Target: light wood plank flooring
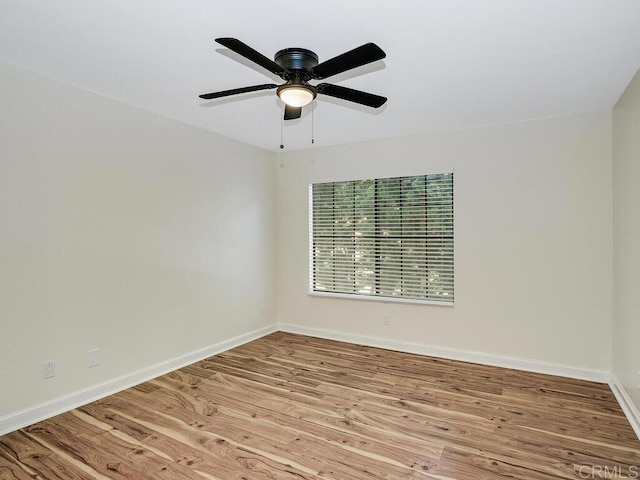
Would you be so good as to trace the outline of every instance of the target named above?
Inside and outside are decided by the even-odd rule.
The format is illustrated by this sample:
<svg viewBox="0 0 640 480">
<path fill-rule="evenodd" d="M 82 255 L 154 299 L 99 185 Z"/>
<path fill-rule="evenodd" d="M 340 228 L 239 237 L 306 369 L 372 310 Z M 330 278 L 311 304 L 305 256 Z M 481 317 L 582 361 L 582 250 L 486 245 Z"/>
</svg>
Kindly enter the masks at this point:
<svg viewBox="0 0 640 480">
<path fill-rule="evenodd" d="M 329 479 L 441 480 L 526 479 L 640 478 L 640 444 L 607 385 L 408 354 L 283 333 L 276 333 L 96 402 L 0 438 L 0 479 L 151 479 L 282 480 Z"/>
</svg>

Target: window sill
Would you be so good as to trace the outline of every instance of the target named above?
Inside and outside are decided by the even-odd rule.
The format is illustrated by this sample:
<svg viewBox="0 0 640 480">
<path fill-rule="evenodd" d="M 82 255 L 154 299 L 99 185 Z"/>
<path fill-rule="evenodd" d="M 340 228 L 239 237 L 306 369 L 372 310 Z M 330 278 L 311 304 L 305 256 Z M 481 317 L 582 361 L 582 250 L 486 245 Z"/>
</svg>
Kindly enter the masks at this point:
<svg viewBox="0 0 640 480">
<path fill-rule="evenodd" d="M 429 305 L 447 307 L 453 307 L 455 302 L 444 302 L 432 300 L 425 300 L 404 298 L 400 298 L 377 296 L 350 294 L 344 294 L 329 292 L 308 291 L 308 295 L 318 297 L 333 298 L 349 300 L 369 301 L 387 303 L 403 303 L 414 304 Z"/>
</svg>

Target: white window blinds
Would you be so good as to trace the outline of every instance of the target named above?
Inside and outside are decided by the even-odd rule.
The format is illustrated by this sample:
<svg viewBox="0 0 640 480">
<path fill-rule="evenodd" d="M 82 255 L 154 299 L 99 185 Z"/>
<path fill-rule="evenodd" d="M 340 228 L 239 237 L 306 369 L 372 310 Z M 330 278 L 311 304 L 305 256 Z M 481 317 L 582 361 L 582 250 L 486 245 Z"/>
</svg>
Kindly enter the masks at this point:
<svg viewBox="0 0 640 480">
<path fill-rule="evenodd" d="M 310 189 L 310 291 L 365 296 L 401 298 L 454 303 L 453 173 L 440 174 L 311 184 Z"/>
</svg>

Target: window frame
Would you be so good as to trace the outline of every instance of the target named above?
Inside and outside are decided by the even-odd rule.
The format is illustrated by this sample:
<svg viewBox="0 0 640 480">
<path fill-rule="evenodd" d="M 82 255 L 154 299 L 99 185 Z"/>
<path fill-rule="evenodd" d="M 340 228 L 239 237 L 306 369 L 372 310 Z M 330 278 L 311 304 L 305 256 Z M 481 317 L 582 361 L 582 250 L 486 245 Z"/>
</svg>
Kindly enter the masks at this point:
<svg viewBox="0 0 640 480">
<path fill-rule="evenodd" d="M 422 176 L 446 174 L 453 174 L 455 179 L 454 168 L 442 168 L 431 171 L 406 172 L 353 177 L 334 176 L 310 179 L 308 183 L 308 238 L 307 253 L 308 257 L 307 286 L 307 294 L 313 297 L 368 301 L 387 303 L 396 303 L 419 304 L 436 306 L 455 307 L 455 294 L 453 301 L 441 301 L 433 299 L 426 299 L 350 293 L 328 292 L 313 290 L 314 273 L 314 258 L 312 254 L 312 246 L 314 241 L 313 232 L 313 185 L 321 183 L 358 181 L 367 180 L 377 180 L 403 177 Z M 452 230 L 453 252 L 452 271 L 453 277 L 452 286 L 455 293 L 456 277 L 455 273 L 456 245 L 455 225 L 456 195 L 456 184 L 454 180 L 452 189 L 453 201 L 453 223 Z"/>
</svg>

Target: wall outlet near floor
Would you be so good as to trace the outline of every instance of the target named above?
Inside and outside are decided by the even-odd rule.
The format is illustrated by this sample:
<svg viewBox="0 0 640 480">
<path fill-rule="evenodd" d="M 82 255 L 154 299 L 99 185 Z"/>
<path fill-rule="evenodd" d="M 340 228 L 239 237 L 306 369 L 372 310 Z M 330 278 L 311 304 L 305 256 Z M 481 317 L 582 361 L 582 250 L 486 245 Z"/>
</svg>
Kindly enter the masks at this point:
<svg viewBox="0 0 640 480">
<path fill-rule="evenodd" d="M 94 349 L 89 351 L 89 368 L 94 367 L 99 365 L 100 363 L 100 350 L 98 349 Z"/>
<path fill-rule="evenodd" d="M 387 314 L 383 316 L 383 325 L 387 326 L 391 325 L 391 316 Z"/>
<path fill-rule="evenodd" d="M 640 371 L 637 371 L 637 387 L 640 391 Z"/>
<path fill-rule="evenodd" d="M 56 375 L 56 364 L 54 360 L 48 360 L 50 361 L 45 361 L 43 364 L 43 378 L 45 379 L 53 377 Z"/>
</svg>

